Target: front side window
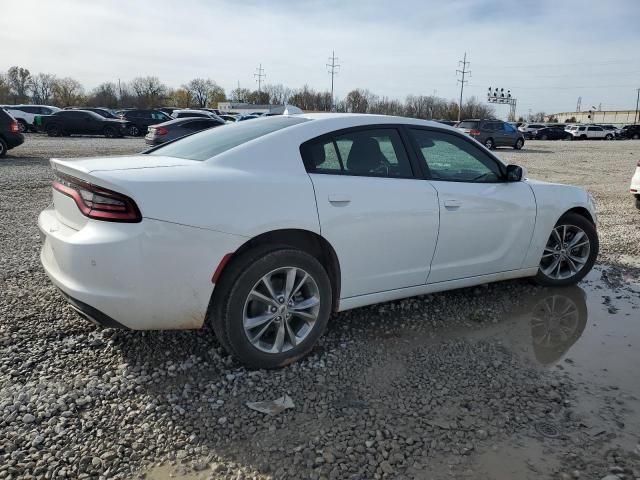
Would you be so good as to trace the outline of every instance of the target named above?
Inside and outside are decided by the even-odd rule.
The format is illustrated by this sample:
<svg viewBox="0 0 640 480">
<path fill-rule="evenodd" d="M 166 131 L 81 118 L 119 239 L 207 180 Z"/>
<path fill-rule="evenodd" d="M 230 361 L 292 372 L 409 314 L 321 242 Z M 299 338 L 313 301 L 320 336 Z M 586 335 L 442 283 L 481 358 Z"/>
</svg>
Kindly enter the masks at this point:
<svg viewBox="0 0 640 480">
<path fill-rule="evenodd" d="M 410 131 L 433 180 L 464 182 L 493 183 L 500 182 L 502 178 L 502 173 L 497 163 L 478 148 L 464 139 L 452 134 L 418 129 L 411 129 Z"/>
<path fill-rule="evenodd" d="M 204 161 L 242 144 L 279 130 L 309 121 L 309 119 L 289 116 L 275 116 L 248 122 L 236 123 L 227 125 L 223 128 L 208 129 L 152 150 L 148 154 L 174 157 L 200 161 Z"/>
<path fill-rule="evenodd" d="M 398 178 L 412 178 L 413 174 L 410 163 L 400 136 L 397 130 L 390 128 L 360 130 L 325 138 L 321 141 L 304 144 L 301 149 L 302 156 L 309 171 L 315 173 L 336 173 L 348 175 L 393 177 Z"/>
</svg>

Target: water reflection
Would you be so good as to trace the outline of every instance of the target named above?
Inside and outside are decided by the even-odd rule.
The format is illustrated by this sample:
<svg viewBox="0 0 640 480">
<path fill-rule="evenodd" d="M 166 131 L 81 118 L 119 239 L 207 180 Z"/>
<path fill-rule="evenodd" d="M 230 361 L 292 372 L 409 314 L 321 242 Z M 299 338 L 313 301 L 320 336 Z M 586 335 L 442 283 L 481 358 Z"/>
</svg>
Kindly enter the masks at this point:
<svg viewBox="0 0 640 480">
<path fill-rule="evenodd" d="M 542 366 L 549 366 L 558 362 L 576 342 L 584 332 L 588 318 L 587 297 L 585 291 L 576 286 L 563 288 L 546 289 L 527 298 L 516 308 L 506 313 L 497 325 L 483 332 L 478 336 L 500 338 L 510 345 L 512 349 L 528 357 Z"/>
</svg>

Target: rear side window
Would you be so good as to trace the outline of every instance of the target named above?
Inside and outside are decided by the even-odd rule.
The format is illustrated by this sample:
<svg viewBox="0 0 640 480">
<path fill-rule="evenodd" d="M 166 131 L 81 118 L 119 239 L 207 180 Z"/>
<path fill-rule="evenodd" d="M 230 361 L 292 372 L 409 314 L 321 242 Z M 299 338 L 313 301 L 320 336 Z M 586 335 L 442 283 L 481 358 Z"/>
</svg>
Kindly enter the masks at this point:
<svg viewBox="0 0 640 480">
<path fill-rule="evenodd" d="M 517 131 L 513 126 L 507 123 L 504 123 L 503 126 L 504 131 L 508 132 L 509 133 L 516 133 Z"/>
<path fill-rule="evenodd" d="M 413 174 L 410 163 L 400 136 L 397 130 L 390 128 L 380 128 L 354 131 L 330 137 L 324 136 L 322 140 L 307 142 L 301 148 L 301 153 L 307 170 L 312 173 L 327 173 L 364 176 L 375 176 L 399 178 L 412 178 Z"/>
<path fill-rule="evenodd" d="M 461 121 L 457 126 L 457 128 L 470 129 L 477 129 L 479 125 L 479 121 Z"/>
<path fill-rule="evenodd" d="M 226 125 L 222 128 L 209 129 L 152 150 L 149 155 L 169 156 L 200 161 L 204 161 L 242 144 L 273 132 L 305 122 L 310 120 L 305 118 L 284 116 L 270 117 L 250 122 L 237 123 Z"/>
</svg>

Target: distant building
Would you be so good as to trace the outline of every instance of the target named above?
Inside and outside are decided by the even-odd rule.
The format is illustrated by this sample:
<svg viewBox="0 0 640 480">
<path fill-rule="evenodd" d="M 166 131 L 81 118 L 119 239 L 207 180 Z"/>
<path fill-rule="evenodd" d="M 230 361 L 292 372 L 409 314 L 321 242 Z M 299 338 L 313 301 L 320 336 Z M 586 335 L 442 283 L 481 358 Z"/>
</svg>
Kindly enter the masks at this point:
<svg viewBox="0 0 640 480">
<path fill-rule="evenodd" d="M 622 125 L 633 124 L 636 117 L 636 110 L 621 110 L 619 111 L 593 111 L 590 118 L 587 117 L 590 115 L 588 111 L 574 112 L 564 112 L 551 114 L 545 116 L 545 121 L 549 122 L 551 118 L 560 123 L 564 123 L 574 118 L 576 123 L 580 123 L 617 124 Z M 635 120 L 640 122 L 640 119 Z"/>
</svg>

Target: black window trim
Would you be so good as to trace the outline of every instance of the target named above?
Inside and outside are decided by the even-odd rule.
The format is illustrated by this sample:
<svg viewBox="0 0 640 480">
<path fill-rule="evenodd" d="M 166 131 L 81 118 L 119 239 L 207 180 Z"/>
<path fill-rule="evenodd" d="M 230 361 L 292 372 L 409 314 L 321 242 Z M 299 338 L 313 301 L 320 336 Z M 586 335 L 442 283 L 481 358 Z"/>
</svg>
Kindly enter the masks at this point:
<svg viewBox="0 0 640 480">
<path fill-rule="evenodd" d="M 425 179 L 433 181 L 438 181 L 460 183 L 488 184 L 507 183 L 506 170 L 506 165 L 490 152 L 482 151 L 481 144 L 474 139 L 466 135 L 454 131 L 437 128 L 429 126 L 409 124 L 403 124 L 406 129 L 406 134 L 410 140 L 413 151 L 413 155 L 419 165 L 423 170 Z M 411 134 L 410 130 L 421 130 L 428 131 L 450 135 L 470 144 L 474 148 L 475 148 L 496 164 L 501 175 L 499 182 L 472 182 L 465 180 L 434 179 L 428 168 L 428 162 L 422 157 L 422 153 L 419 148 L 416 141 Z"/>
<path fill-rule="evenodd" d="M 373 124 L 350 127 L 331 131 L 308 140 L 304 142 L 300 145 L 299 150 L 305 169 L 308 174 L 328 175 L 338 175 L 350 177 L 359 177 L 382 178 L 405 180 L 424 180 L 424 171 L 421 167 L 409 143 L 409 138 L 406 131 L 404 131 L 404 124 L 396 123 L 382 123 L 380 124 Z M 390 176 L 383 174 L 366 174 L 368 175 L 350 173 L 344 169 L 342 158 L 336 142 L 336 138 L 351 133 L 372 130 L 380 130 L 382 129 L 391 129 L 397 132 L 404 150 L 412 172 L 412 176 Z M 314 166 L 309 164 L 306 153 L 305 153 L 308 146 L 319 143 L 329 143 L 330 140 L 337 153 L 339 162 L 341 167 L 341 171 L 316 171 Z"/>
</svg>

